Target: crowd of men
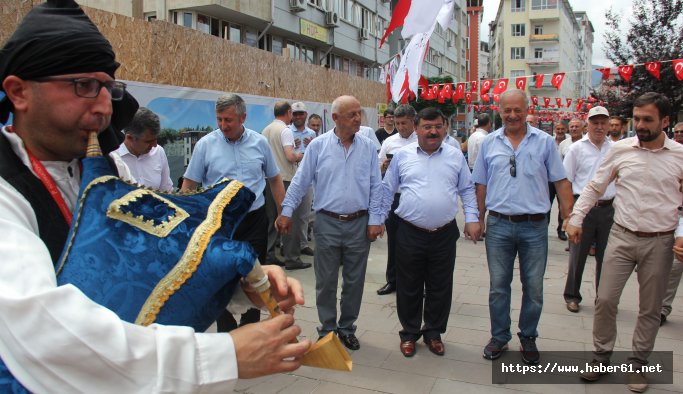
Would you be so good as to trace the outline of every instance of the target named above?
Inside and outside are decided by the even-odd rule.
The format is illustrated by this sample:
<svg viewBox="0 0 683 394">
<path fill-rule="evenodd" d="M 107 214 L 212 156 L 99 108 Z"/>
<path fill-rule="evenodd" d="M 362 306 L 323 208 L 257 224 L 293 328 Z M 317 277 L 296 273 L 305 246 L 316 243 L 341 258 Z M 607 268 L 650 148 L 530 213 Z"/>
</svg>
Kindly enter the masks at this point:
<svg viewBox="0 0 683 394">
<path fill-rule="evenodd" d="M 431 353 L 445 355 L 443 340 L 450 312 L 457 245 L 461 232 L 456 219 L 460 205 L 464 214 L 463 235 L 474 243 L 484 238 L 489 279 L 490 341 L 482 348 L 485 359 L 498 359 L 512 341 L 511 312 L 513 270 L 518 259 L 522 286 L 518 336 L 523 363 L 537 364 L 542 357 L 536 343 L 544 300 L 543 279 L 547 263 L 549 212 L 556 195 L 559 202 L 558 237 L 570 240 L 564 301 L 570 313 L 580 311 L 580 284 L 589 250 L 595 248 L 597 288 L 593 328 L 594 366 L 609 365 L 617 334 L 616 316 L 619 299 L 631 272 L 637 271 L 639 307 L 629 362 L 636 367 L 647 364 L 660 325 L 666 321 L 683 269 L 683 222 L 679 207 L 683 199 L 683 123 L 675 124 L 673 141 L 662 131 L 669 126 L 670 102 L 659 93 L 645 93 L 633 103 L 633 126 L 636 136 L 624 139 L 623 122 L 598 105 L 588 112 L 586 126 L 580 118 L 556 124 L 554 137 L 537 128 L 525 92 L 511 89 L 500 95 L 501 128 L 494 130 L 489 114 L 479 114 L 473 134 L 465 144 L 449 135 L 449 119 L 435 107 L 417 111 L 405 104 L 384 113 L 384 127 L 376 131 L 362 125 L 363 111 L 359 99 L 344 94 L 331 102 L 332 130 L 321 130 L 322 118 L 307 112 L 305 103 L 276 102 L 273 122 L 260 132 L 245 128 L 246 102 L 235 93 L 219 97 L 215 107 L 218 128 L 198 141 L 179 190 L 187 193 L 227 178 L 241 181 L 256 195 L 233 237 L 249 243 L 262 263 L 284 312 L 303 302 L 301 284 L 275 265 L 291 270 L 310 268 L 300 255 L 312 255 L 320 338 L 334 332 L 350 351 L 361 348 L 356 333 L 371 243 L 386 233 L 388 238 L 387 283 L 376 292 L 381 295 L 396 293 L 400 349 L 405 358 L 414 356 L 421 338 Z M 13 121 L 0 131 L 0 249 L 6 261 L 0 267 L 0 359 L 14 378 L 30 392 L 110 391 L 129 392 L 228 391 L 237 379 L 295 370 L 312 341 L 294 341 L 301 331 L 290 313 L 259 323 L 262 302 L 246 285 L 237 287 L 233 303 L 217 320 L 219 334 L 196 333 L 191 328 L 157 325 L 142 327 L 124 321 L 71 286 L 56 286 L 55 265 L 67 236 L 80 185 L 80 165 L 90 132 L 98 132 L 115 171 L 123 178 L 165 192 L 172 188 L 164 150 L 156 144 L 160 117 L 138 105 L 114 75 L 118 67 L 112 47 L 75 3 L 65 1 L 56 6 L 51 2 L 33 8 L 0 52 L 0 79 L 5 97 L 0 103 L 0 122 Z M 639 393 L 648 388 L 644 373 L 630 373 L 628 388 Z M 580 374 L 587 381 L 598 380 L 603 373 L 592 370 Z M 308 227 L 312 227 L 315 249 L 308 245 Z M 341 297 L 337 300 L 339 272 L 342 276 Z M 284 262 L 275 256 L 280 243 Z M 239 324 L 231 312 L 242 313 Z"/>
</svg>

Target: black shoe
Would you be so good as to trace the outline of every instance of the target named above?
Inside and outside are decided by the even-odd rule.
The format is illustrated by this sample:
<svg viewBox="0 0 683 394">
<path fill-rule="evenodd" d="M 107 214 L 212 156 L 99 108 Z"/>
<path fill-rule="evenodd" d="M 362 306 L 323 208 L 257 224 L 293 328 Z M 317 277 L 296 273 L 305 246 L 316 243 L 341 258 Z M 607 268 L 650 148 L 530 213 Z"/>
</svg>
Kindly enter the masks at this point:
<svg viewBox="0 0 683 394">
<path fill-rule="evenodd" d="M 518 334 L 521 346 L 520 345 L 520 350 L 524 363 L 533 365 L 538 363 L 540 359 L 540 354 L 535 343 L 536 337 L 525 337 L 520 334 Z"/>
<path fill-rule="evenodd" d="M 393 293 L 396 289 L 394 284 L 390 283 L 386 283 L 384 286 L 377 290 L 377 294 L 380 295 L 385 295 Z"/>
<path fill-rule="evenodd" d="M 345 335 L 339 334 L 339 339 L 343 342 L 344 346 L 351 350 L 357 350 L 361 347 L 357 338 L 354 334 Z"/>
<path fill-rule="evenodd" d="M 566 233 L 563 231 L 558 231 L 558 238 L 563 241 L 566 241 L 568 239 Z"/>
<path fill-rule="evenodd" d="M 483 356 L 485 359 L 494 360 L 500 357 L 504 351 L 508 350 L 508 345 L 492 337 L 489 342 L 484 349 Z"/>
<path fill-rule="evenodd" d="M 303 255 L 314 256 L 314 250 L 308 246 L 306 246 L 300 250 L 300 253 Z"/>
<path fill-rule="evenodd" d="M 302 262 L 301 260 L 296 260 L 298 261 L 285 262 L 285 269 L 288 270 L 292 270 L 305 269 L 310 267 L 313 266 L 309 263 Z"/>
<path fill-rule="evenodd" d="M 285 263 L 281 260 L 274 256 L 273 256 L 266 259 L 266 264 L 269 265 L 276 265 L 282 267 L 286 266 L 285 265 Z"/>
<path fill-rule="evenodd" d="M 663 314 L 660 314 L 660 326 L 662 326 L 667 320 L 667 316 Z"/>
</svg>

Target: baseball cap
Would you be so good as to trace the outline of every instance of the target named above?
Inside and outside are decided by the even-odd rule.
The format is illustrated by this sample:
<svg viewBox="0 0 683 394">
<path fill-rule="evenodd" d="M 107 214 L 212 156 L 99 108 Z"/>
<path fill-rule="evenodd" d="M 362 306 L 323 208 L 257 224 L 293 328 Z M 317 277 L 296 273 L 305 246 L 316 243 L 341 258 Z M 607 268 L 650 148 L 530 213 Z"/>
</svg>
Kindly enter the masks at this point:
<svg viewBox="0 0 683 394">
<path fill-rule="evenodd" d="M 596 106 L 592 108 L 591 108 L 588 113 L 588 119 L 595 116 L 604 116 L 609 117 L 609 113 L 607 109 L 605 107 L 601 106 Z"/>
<path fill-rule="evenodd" d="M 293 113 L 298 112 L 307 112 L 305 104 L 302 102 L 297 102 L 293 104 L 292 105 L 292 111 Z"/>
</svg>

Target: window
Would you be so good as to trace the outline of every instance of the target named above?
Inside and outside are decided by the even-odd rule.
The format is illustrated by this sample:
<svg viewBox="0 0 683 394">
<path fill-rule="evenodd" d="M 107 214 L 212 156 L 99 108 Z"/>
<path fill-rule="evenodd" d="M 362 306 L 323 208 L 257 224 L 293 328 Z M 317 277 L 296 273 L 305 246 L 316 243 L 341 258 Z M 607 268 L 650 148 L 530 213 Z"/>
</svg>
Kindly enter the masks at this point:
<svg viewBox="0 0 683 394">
<path fill-rule="evenodd" d="M 197 30 L 198 30 L 204 33 L 209 34 L 210 30 L 210 19 L 208 16 L 201 14 L 197 14 Z"/>
<path fill-rule="evenodd" d="M 375 25 L 374 27 L 375 18 L 374 14 L 370 10 L 360 6 L 357 6 L 360 24 L 359 28 L 360 27 L 366 29 L 370 33 L 375 33 Z"/>
<path fill-rule="evenodd" d="M 211 18 L 210 34 L 214 36 L 219 37 L 220 35 L 220 24 L 219 20 L 215 18 Z"/>
<path fill-rule="evenodd" d="M 271 40 L 271 52 L 278 55 L 282 55 L 282 50 L 283 46 L 282 43 L 282 39 L 278 37 L 272 37 Z"/>
<path fill-rule="evenodd" d="M 525 70 L 511 70 L 510 73 L 510 78 L 512 79 L 524 76 L 525 74 Z"/>
<path fill-rule="evenodd" d="M 558 0 L 532 0 L 532 10 L 558 9 L 557 8 L 558 4 Z"/>
<path fill-rule="evenodd" d="M 251 47 L 258 47 L 258 32 L 254 31 L 255 30 L 248 29 L 245 33 L 245 39 L 244 44 L 245 44 Z"/>
<path fill-rule="evenodd" d="M 525 11 L 525 1 L 527 0 L 512 0 L 511 3 L 511 12 L 521 12 Z"/>
<path fill-rule="evenodd" d="M 192 13 L 188 12 L 184 12 L 183 14 L 182 23 L 183 21 L 182 26 L 191 28 L 192 26 L 192 17 L 193 17 Z"/>
<path fill-rule="evenodd" d="M 380 37 L 384 34 L 385 26 L 385 20 L 382 18 L 378 16 L 377 17 L 376 30 L 376 34 L 379 38 Z"/>
<path fill-rule="evenodd" d="M 511 59 L 514 60 L 525 59 L 525 47 L 512 47 L 511 50 Z"/>
<path fill-rule="evenodd" d="M 513 24 L 511 25 L 512 31 L 512 36 L 525 36 L 525 24 Z"/>
<path fill-rule="evenodd" d="M 146 13 L 144 14 L 145 20 L 149 22 L 154 21 L 157 19 L 156 14 L 156 12 L 149 12 L 151 13 Z"/>
<path fill-rule="evenodd" d="M 537 59 L 542 59 L 543 57 L 543 49 L 541 48 L 535 48 L 534 51 L 534 58 Z"/>
<path fill-rule="evenodd" d="M 535 35 L 539 35 L 543 34 L 543 25 L 535 25 L 534 28 L 534 33 Z"/>
<path fill-rule="evenodd" d="M 233 25 L 231 24 L 229 28 L 229 40 L 234 42 L 241 43 L 241 27 L 237 25 Z"/>
</svg>

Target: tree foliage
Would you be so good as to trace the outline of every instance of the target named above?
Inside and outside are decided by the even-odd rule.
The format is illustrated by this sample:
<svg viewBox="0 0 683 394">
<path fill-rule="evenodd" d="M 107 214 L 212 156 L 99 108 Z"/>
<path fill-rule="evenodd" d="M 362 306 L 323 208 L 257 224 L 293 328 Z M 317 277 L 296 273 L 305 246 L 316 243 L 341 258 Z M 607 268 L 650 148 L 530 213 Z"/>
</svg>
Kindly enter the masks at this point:
<svg viewBox="0 0 683 394">
<path fill-rule="evenodd" d="M 446 99 L 444 103 L 440 104 L 437 100 L 425 100 L 417 97 L 415 101 L 410 101 L 409 104 L 418 112 L 423 109 L 429 107 L 436 107 L 448 118 L 455 113 L 456 107 L 453 103 L 451 99 Z M 453 83 L 453 78 L 449 76 L 443 77 L 434 77 L 426 78 L 430 86 L 436 84 Z"/>
<path fill-rule="evenodd" d="M 633 17 L 627 21 L 610 8 L 606 11 L 607 29 L 605 36 L 606 43 L 604 49 L 606 57 L 616 65 L 641 64 L 635 67 L 629 84 L 620 78 L 603 84 L 603 88 L 594 92 L 594 96 L 605 101 L 611 113 L 630 117 L 633 100 L 647 91 L 658 92 L 668 97 L 672 104 L 673 112 L 670 116 L 672 122 L 676 120 L 677 114 L 683 103 L 683 82 L 676 78 L 670 60 L 683 58 L 683 0 L 632 0 Z M 642 65 L 647 62 L 669 60 L 662 64 L 660 81 L 653 77 Z M 624 37 L 622 30 L 627 32 Z M 627 25 L 627 29 L 622 29 Z"/>
</svg>

